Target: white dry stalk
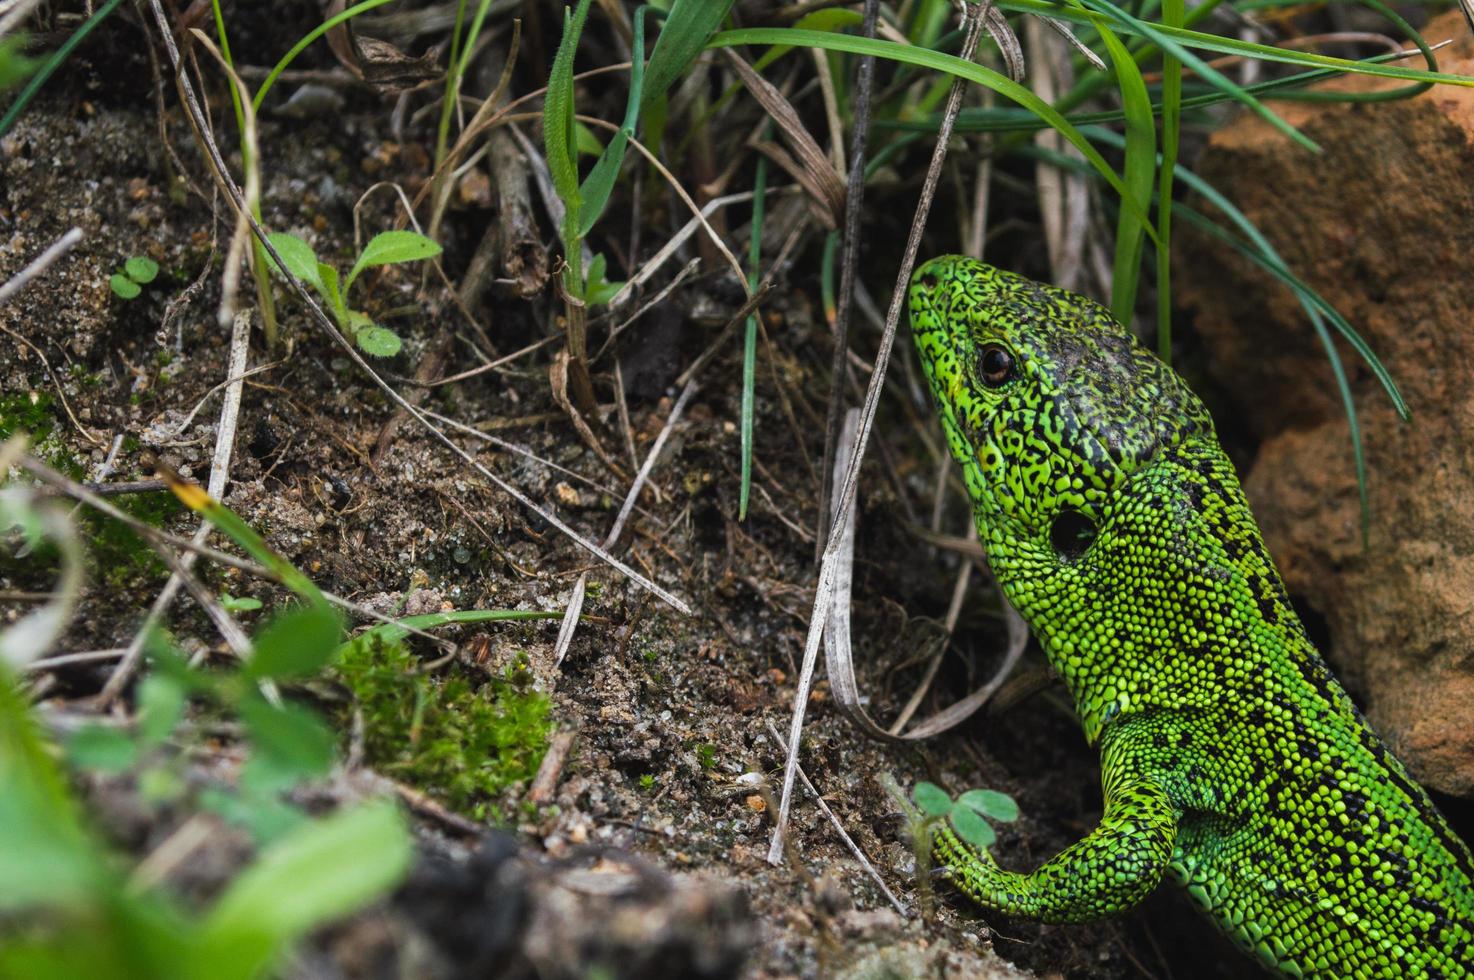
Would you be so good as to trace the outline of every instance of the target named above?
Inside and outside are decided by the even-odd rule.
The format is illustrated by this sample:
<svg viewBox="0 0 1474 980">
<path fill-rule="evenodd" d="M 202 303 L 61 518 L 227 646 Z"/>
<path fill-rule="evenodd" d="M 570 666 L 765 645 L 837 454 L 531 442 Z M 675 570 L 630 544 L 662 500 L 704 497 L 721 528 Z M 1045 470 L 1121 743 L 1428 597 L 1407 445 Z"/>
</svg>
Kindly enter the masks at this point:
<svg viewBox="0 0 1474 980">
<path fill-rule="evenodd" d="M 988 681 L 965 698 L 922 721 L 905 734 L 899 734 L 916 709 L 939 668 L 944 648 L 933 657 L 921 683 L 888 731 L 867 714 L 855 675 L 849 624 L 851 576 L 856 520 L 852 499 L 844 530 L 840 537 L 837 566 L 830 607 L 830 619 L 824 637 L 827 671 L 835 704 L 869 737 L 888 742 L 914 742 L 933 737 L 961 723 L 983 706 L 1011 674 L 1026 645 L 1029 634 L 1021 619 L 1005 602 L 1009 645 L 1002 664 Z M 953 632 L 965 596 L 971 565 L 965 564 L 955 583 L 947 620 L 947 636 Z M 851 451 L 858 423 L 858 411 L 852 409 L 846 417 L 837 452 L 841 459 Z M 839 485 L 836 480 L 834 509 L 840 514 Z"/>
<path fill-rule="evenodd" d="M 250 315 L 249 311 L 238 311 L 233 318 L 227 377 L 233 380 L 227 384 L 217 429 L 217 435 L 207 487 L 209 495 L 216 500 L 222 499 L 227 485 L 249 353 Z M 130 642 L 126 653 L 105 684 L 99 697 L 104 705 L 119 695 L 130 680 L 138 665 L 144 646 L 176 597 L 198 556 L 198 551 L 188 550 L 179 557 L 179 569 L 172 574 L 150 608 L 143 624 Z M 212 524 L 203 518 L 191 539 L 195 545 L 202 546 L 210 535 Z"/>
<path fill-rule="evenodd" d="M 605 549 L 613 549 L 668 439 L 697 388 L 693 379 L 686 384 L 633 481 L 614 523 L 603 544 Z M 555 667 L 560 666 L 570 646 L 579 621 L 586 592 L 588 572 L 583 572 L 576 582 L 561 624 L 554 655 Z"/>
<path fill-rule="evenodd" d="M 797 685 L 788 740 L 790 748 L 776 822 L 766 860 L 773 865 L 782 863 L 784 837 L 791 807 L 804 716 L 821 639 L 827 623 L 838 560 L 839 541 L 843 537 L 856 490 L 861 462 L 868 444 L 909 281 L 961 101 L 965 82 L 957 78 L 952 84 L 935 145 L 897 277 L 859 423 L 855 447 L 847 463 L 837 511 L 820 564 L 820 570 L 800 674 Z M 966 39 L 960 56 L 967 60 L 973 58 L 984 21 L 969 10 Z"/>
<path fill-rule="evenodd" d="M 3 305 L 79 243 L 84 236 L 80 228 L 73 227 L 54 242 L 38 257 L 0 286 L 0 305 Z"/>
<path fill-rule="evenodd" d="M 1053 279 L 1064 288 L 1080 289 L 1085 269 L 1083 259 L 1089 214 L 1088 186 L 1084 176 L 1050 165 L 1042 165 L 1035 169 L 1039 204 Z M 1035 90 L 1042 100 L 1052 103 L 1070 85 L 1069 60 L 1059 39 L 1045 32 L 1037 19 L 1031 19 L 1024 25 L 1030 49 L 1045 67 L 1035 80 Z M 1083 160 L 1078 150 L 1053 129 L 1043 129 L 1034 135 L 1034 143 L 1042 149 Z"/>
<path fill-rule="evenodd" d="M 41 0 L 12 0 L 12 2 L 0 3 L 0 37 L 13 31 L 39 4 Z"/>
<path fill-rule="evenodd" d="M 691 608 L 687 604 L 640 573 L 582 536 L 565 522 L 482 465 L 431 422 L 423 411 L 411 404 L 370 365 L 343 334 L 302 282 L 296 276 L 285 276 L 288 287 L 324 333 L 338 345 L 349 359 L 397 406 L 463 462 L 587 551 L 683 614 L 691 615 Z M 207 125 L 193 84 L 182 71 L 182 60 L 160 0 L 150 0 L 149 6 L 169 57 L 187 113 L 195 126 L 204 149 L 219 180 L 237 211 L 246 210 L 240 187 L 231 180 L 222 154 Z M 248 218 L 253 232 L 268 256 L 282 269 L 287 267 L 262 226 L 252 218 Z"/>
</svg>

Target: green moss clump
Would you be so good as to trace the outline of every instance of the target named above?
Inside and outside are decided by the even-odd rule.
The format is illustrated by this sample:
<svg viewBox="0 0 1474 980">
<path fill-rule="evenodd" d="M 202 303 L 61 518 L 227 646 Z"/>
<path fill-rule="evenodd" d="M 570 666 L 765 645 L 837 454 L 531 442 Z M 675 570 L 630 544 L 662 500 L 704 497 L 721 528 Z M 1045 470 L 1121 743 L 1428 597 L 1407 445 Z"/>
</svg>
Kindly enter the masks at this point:
<svg viewBox="0 0 1474 980">
<path fill-rule="evenodd" d="M 51 407 L 51 396 L 37 392 L 27 392 L 0 397 L 0 442 L 4 442 L 18 432 L 28 432 L 33 444 L 42 442 L 50 435 L 55 425 L 55 417 Z"/>
<path fill-rule="evenodd" d="M 495 802 L 508 787 L 531 780 L 541 763 L 552 728 L 549 698 L 517 681 L 526 679 L 524 671 L 509 669 L 506 676 L 475 685 L 454 671 L 445 677 L 415 673 L 423 664 L 401 643 L 386 643 L 377 636 L 347 644 L 337 664 L 337 674 L 354 695 L 363 715 L 367 761 L 385 774 L 424 791 L 454 809 L 480 819 L 503 819 Z"/>
</svg>

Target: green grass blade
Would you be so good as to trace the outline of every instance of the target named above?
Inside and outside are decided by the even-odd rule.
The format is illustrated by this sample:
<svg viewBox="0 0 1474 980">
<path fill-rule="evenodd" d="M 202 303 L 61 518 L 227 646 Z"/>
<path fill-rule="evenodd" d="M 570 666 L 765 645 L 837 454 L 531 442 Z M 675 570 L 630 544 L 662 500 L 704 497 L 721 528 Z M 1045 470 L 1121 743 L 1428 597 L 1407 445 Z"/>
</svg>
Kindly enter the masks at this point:
<svg viewBox="0 0 1474 980">
<path fill-rule="evenodd" d="M 259 111 L 266 94 L 272 87 L 277 79 L 298 55 L 315 41 L 334 27 L 368 11 L 384 5 L 392 0 L 365 0 L 329 18 L 302 37 L 271 70 L 263 81 L 252 100 L 253 108 Z"/>
<path fill-rule="evenodd" d="M 1173 206 L 1173 180 L 1179 151 L 1182 91 L 1182 62 L 1167 52 L 1163 52 L 1161 160 L 1157 201 L 1157 344 L 1159 357 L 1166 363 L 1171 364 L 1171 231 Z M 1162 23 L 1167 26 L 1180 27 L 1184 24 L 1186 15 L 1184 0 L 1163 0 Z"/>
<path fill-rule="evenodd" d="M 1294 290 L 1309 314 L 1311 308 L 1318 310 L 1336 329 L 1373 372 L 1404 422 L 1410 418 L 1409 409 L 1395 381 L 1372 349 L 1343 315 L 1311 287 L 1294 275 L 1271 244 L 1248 218 L 1213 186 L 1185 167 L 1177 165 L 1176 177 L 1219 209 L 1245 236 L 1276 275 Z"/>
<path fill-rule="evenodd" d="M 551 68 L 544 105 L 543 119 L 545 151 L 555 190 L 569 212 L 578 212 L 579 190 L 576 139 L 574 131 L 573 65 L 574 55 L 588 12 L 590 0 L 581 0 L 572 14 L 564 8 L 564 31 Z"/>
<path fill-rule="evenodd" d="M 65 62 L 72 52 L 89 33 L 119 6 L 122 0 L 107 0 L 48 57 L 44 61 L 0 119 L 0 137 L 5 134 L 54 72 Z"/>
<path fill-rule="evenodd" d="M 588 12 L 590 0 L 581 0 L 572 14 L 564 7 L 564 31 L 554 58 L 544 102 L 543 122 L 545 155 L 555 190 L 565 209 L 560 233 L 565 253 L 564 282 L 570 293 L 581 297 L 585 287 L 582 265 L 581 237 L 577 231 L 581 227 L 582 204 L 578 173 L 573 84 L 574 55 Z"/>
<path fill-rule="evenodd" d="M 1159 25 L 1151 29 L 1153 33 L 1180 45 L 1198 50 L 1308 68 L 1332 69 L 1339 72 L 1420 82 L 1434 82 L 1474 88 L 1474 77 L 1384 64 L 1377 58 L 1350 60 L 1304 51 L 1298 51 L 1180 28 L 1171 28 Z M 1098 14 L 1041 0 L 997 0 L 1001 9 L 1050 17 L 1074 24 L 1091 25 Z M 1123 26 L 1123 33 L 1146 36 L 1134 26 Z"/>
<path fill-rule="evenodd" d="M 633 19 L 634 35 L 630 87 L 625 118 L 621 128 L 600 155 L 581 188 L 583 198 L 582 215 L 579 232 L 581 237 L 586 237 L 592 230 L 606 207 L 625 155 L 629 140 L 634 136 L 639 118 L 645 70 L 644 59 L 644 28 L 645 14 L 653 9 L 648 5 L 641 5 L 635 12 Z"/>
<path fill-rule="evenodd" d="M 1275 99 L 1300 101 L 1353 102 L 1388 101 L 1410 97 L 1426 90 L 1430 83 L 1421 83 L 1382 92 L 1301 92 L 1296 89 L 1343 74 L 1340 70 L 1320 68 L 1248 86 L 1245 90 L 1255 95 L 1273 94 Z M 955 132 L 1029 132 L 1044 128 L 1048 124 L 1026 110 L 1013 107 L 995 107 L 990 109 L 972 108 L 963 109 L 954 127 Z M 1078 127 L 1121 122 L 1126 116 L 1121 110 L 1104 110 L 1067 116 L 1068 121 Z M 909 119 L 905 120 L 878 120 L 875 125 L 879 128 L 912 132 L 935 132 L 939 123 L 934 119 Z M 1232 96 L 1216 91 L 1184 97 L 1180 103 L 1183 110 L 1212 107 L 1232 100 Z M 1413 34 L 1414 43 L 1426 50 L 1425 58 L 1431 59 L 1432 51 L 1421 37 Z M 1398 55 L 1384 54 L 1368 60 L 1390 60 Z M 1153 105 L 1154 114 L 1160 115 L 1164 107 L 1160 102 Z"/>
<path fill-rule="evenodd" d="M 1124 182 L 1136 207 L 1119 209 L 1114 258 L 1111 307 L 1113 314 L 1123 324 L 1130 325 L 1133 316 L 1141 269 L 1141 258 L 1147 225 L 1141 216 L 1149 211 L 1157 155 L 1155 124 L 1151 101 L 1140 69 L 1125 46 L 1107 26 L 1098 23 L 1097 27 L 1115 71 L 1126 120 Z"/>
<path fill-rule="evenodd" d="M 756 348 L 759 325 L 756 310 L 748 316 L 745 326 L 741 407 L 740 413 L 741 453 L 741 474 L 739 498 L 739 521 L 745 520 L 750 497 L 754 425 L 756 360 Z M 761 242 L 765 216 L 768 158 L 760 153 L 756 166 L 749 252 L 749 268 L 748 279 L 749 291 L 756 290 L 760 277 Z"/>
<path fill-rule="evenodd" d="M 274 573 L 283 585 L 313 604 L 325 605 L 327 601 L 318 587 L 286 559 L 271 548 L 262 537 L 241 518 L 210 495 L 199 485 L 185 480 L 170 469 L 160 466 L 159 474 L 173 494 L 188 508 L 211 522 L 258 562 Z"/>
<path fill-rule="evenodd" d="M 683 74 L 690 63 L 701 51 L 733 6 L 734 0 L 675 0 L 654 48 L 650 62 L 645 72 L 646 86 L 640 105 L 641 114 L 655 99 L 663 97 Z"/>
<path fill-rule="evenodd" d="M 1120 195 L 1125 206 L 1135 208 L 1135 203 L 1121 178 L 1082 133 L 1056 110 L 1030 90 L 999 73 L 960 58 L 927 49 L 884 40 L 787 28 L 746 28 L 718 33 L 707 45 L 714 48 L 747 45 L 787 45 L 874 56 L 885 60 L 918 66 L 953 75 L 991 89 L 1041 118 L 1078 149 L 1098 175 Z M 1144 212 L 1139 217 L 1154 241 L 1156 233 Z"/>
<path fill-rule="evenodd" d="M 1303 284 L 1281 264 L 1251 244 L 1240 239 L 1190 208 L 1180 205 L 1177 210 L 1183 219 L 1233 248 L 1296 292 L 1326 353 L 1347 420 L 1357 482 L 1363 545 L 1367 543 L 1370 524 L 1370 506 L 1364 450 L 1356 407 L 1340 355 L 1325 324 L 1320 303 L 1305 295 Z"/>
<path fill-rule="evenodd" d="M 1151 24 L 1131 16 L 1109 0 L 1079 0 L 1083 5 L 1102 12 L 1122 27 L 1133 30 L 1154 43 L 1166 54 L 1171 55 L 1195 71 L 1197 75 L 1244 104 L 1271 125 L 1309 150 L 1318 153 L 1319 147 L 1248 92 Z"/>
<path fill-rule="evenodd" d="M 1409 418 L 1408 407 L 1390 374 L 1369 346 L 1334 307 L 1288 268 L 1273 247 L 1252 222 L 1217 190 L 1200 177 L 1179 164 L 1175 167 L 1176 177 L 1217 207 L 1244 235 L 1246 240 L 1240 239 L 1189 207 L 1178 204 L 1175 212 L 1204 231 L 1228 244 L 1290 288 L 1302 305 L 1327 354 L 1343 408 L 1347 417 L 1358 484 L 1364 545 L 1369 531 L 1370 508 L 1364 455 L 1357 412 L 1343 365 L 1324 323 L 1328 320 L 1369 366 L 1387 393 L 1400 417 L 1405 421 Z M 1045 156 L 1059 164 L 1084 169 L 1078 161 L 1034 148 L 1033 153 Z M 1095 133 L 1102 141 L 1123 146 L 1122 138 L 1112 132 Z"/>
</svg>

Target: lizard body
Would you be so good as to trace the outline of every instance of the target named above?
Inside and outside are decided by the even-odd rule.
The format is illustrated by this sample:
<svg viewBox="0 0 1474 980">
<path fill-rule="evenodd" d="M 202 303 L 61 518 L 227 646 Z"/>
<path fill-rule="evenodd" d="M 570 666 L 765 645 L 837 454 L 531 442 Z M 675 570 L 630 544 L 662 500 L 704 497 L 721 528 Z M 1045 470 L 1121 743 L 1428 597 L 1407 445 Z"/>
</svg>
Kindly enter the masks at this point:
<svg viewBox="0 0 1474 980">
<path fill-rule="evenodd" d="M 909 294 L 913 331 L 953 455 L 961 466 L 981 540 L 1000 586 L 1034 632 L 1072 695 L 1088 741 L 1101 749 L 1104 813 L 1097 829 L 1030 874 L 1006 871 L 943 828 L 934 847 L 960 889 L 985 907 L 1045 921 L 1082 921 L 1114 915 L 1138 903 L 1165 877 L 1178 883 L 1241 947 L 1284 976 L 1474 978 L 1474 860 L 1426 795 L 1375 734 L 1321 659 L 1292 608 L 1205 408 L 1174 372 L 1146 350 L 1098 303 L 959 256 L 943 256 L 917 270 Z"/>
</svg>

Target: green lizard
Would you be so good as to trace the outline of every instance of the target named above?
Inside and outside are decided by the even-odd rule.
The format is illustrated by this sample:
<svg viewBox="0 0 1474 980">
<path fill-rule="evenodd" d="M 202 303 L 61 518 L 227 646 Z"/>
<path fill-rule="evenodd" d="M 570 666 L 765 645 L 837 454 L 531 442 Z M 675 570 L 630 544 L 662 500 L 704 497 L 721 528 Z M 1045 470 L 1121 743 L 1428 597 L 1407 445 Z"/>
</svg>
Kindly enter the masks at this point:
<svg viewBox="0 0 1474 980">
<path fill-rule="evenodd" d="M 1206 409 L 1178 377 L 1093 301 L 960 256 L 928 261 L 913 277 L 909 295 L 913 332 L 953 454 L 961 466 L 981 540 L 1003 591 L 1029 624 L 1073 696 L 1087 740 L 1100 747 L 1104 809 L 1098 828 L 1032 873 L 1008 872 L 943 829 L 934 846 L 958 888 L 985 907 L 1044 921 L 1075 922 L 1110 916 L 1139 903 L 1164 876 L 1174 881 L 1242 947 L 1285 976 L 1474 978 L 1474 861 L 1426 795 L 1371 729 L 1317 653 L 1291 606 Z"/>
</svg>

